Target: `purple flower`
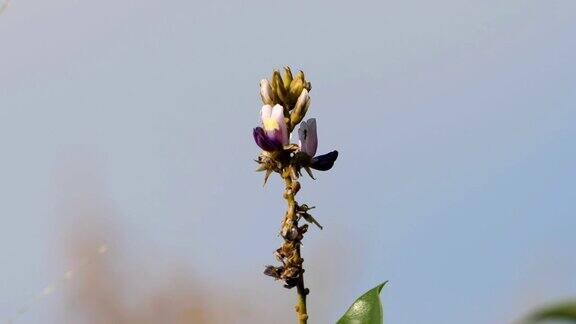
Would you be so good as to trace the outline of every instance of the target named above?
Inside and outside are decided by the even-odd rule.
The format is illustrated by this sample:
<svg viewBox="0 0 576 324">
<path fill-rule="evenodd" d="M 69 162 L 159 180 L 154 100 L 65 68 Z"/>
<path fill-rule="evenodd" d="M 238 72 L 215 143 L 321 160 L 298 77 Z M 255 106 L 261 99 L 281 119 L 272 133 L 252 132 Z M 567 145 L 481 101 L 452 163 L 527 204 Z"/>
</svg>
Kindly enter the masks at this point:
<svg viewBox="0 0 576 324">
<path fill-rule="evenodd" d="M 272 107 L 269 105 L 264 105 L 261 111 L 261 115 L 263 127 L 254 128 L 253 135 L 257 145 L 265 151 L 274 151 L 281 150 L 284 145 L 288 144 L 288 132 L 284 116 L 284 108 L 280 105 L 276 105 Z"/>
<path fill-rule="evenodd" d="M 253 129 L 253 134 L 256 144 L 265 151 L 270 151 L 268 152 L 276 151 L 282 149 L 282 144 L 276 140 L 268 137 L 263 128 L 261 127 L 257 127 Z"/>
<path fill-rule="evenodd" d="M 338 151 L 335 150 L 333 151 L 323 155 L 317 156 L 312 159 L 311 167 L 316 170 L 325 171 L 330 170 L 333 166 L 338 156 Z"/>
<path fill-rule="evenodd" d="M 318 142 L 316 126 L 316 120 L 313 118 L 311 118 L 306 121 L 302 121 L 300 125 L 298 130 L 299 142 L 300 150 L 305 153 L 312 157 L 316 154 Z"/>
<path fill-rule="evenodd" d="M 318 142 L 316 122 L 315 118 L 311 118 L 306 121 L 302 121 L 298 130 L 300 150 L 308 155 L 312 158 L 310 167 L 317 170 L 324 171 L 330 170 L 333 167 L 334 163 L 338 156 L 338 151 L 333 151 L 323 155 L 315 156 L 317 150 Z"/>
</svg>

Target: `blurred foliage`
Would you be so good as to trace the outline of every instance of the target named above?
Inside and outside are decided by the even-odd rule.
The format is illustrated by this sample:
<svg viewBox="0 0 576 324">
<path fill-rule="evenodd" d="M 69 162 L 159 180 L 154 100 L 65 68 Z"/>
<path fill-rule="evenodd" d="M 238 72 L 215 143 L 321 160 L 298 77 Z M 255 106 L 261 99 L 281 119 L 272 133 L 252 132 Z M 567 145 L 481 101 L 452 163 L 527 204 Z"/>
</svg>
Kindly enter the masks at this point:
<svg viewBox="0 0 576 324">
<path fill-rule="evenodd" d="M 386 282 L 381 284 L 368 291 L 361 296 L 353 303 L 342 317 L 338 320 L 337 324 L 383 324 L 383 307 L 379 295 Z"/>
<path fill-rule="evenodd" d="M 527 317 L 524 323 L 540 323 L 545 321 L 560 320 L 568 322 L 576 323 L 576 299 L 570 299 L 572 300 L 567 300 L 554 304 L 540 308 Z"/>
</svg>

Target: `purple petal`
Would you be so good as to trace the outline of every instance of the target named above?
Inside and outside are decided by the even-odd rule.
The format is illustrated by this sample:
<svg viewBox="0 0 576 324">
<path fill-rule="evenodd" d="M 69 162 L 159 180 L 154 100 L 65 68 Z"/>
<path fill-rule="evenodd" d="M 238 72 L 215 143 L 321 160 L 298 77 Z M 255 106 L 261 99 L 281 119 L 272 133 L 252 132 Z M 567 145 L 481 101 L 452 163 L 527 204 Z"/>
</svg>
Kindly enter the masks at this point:
<svg viewBox="0 0 576 324">
<path fill-rule="evenodd" d="M 298 130 L 299 140 L 299 145 L 302 152 L 307 153 L 312 158 L 316 153 L 318 142 L 316 127 L 316 120 L 313 118 L 311 118 L 306 121 L 302 121 Z"/>
<path fill-rule="evenodd" d="M 285 144 L 283 131 L 280 129 L 273 129 L 275 130 L 265 131 L 264 131 L 266 136 L 272 141 L 279 144 L 280 148 Z"/>
<path fill-rule="evenodd" d="M 310 156 L 314 156 L 316 153 L 318 145 L 317 128 L 316 123 L 316 119 L 314 118 L 310 118 L 307 123 L 308 129 L 307 148 L 307 152 Z"/>
<path fill-rule="evenodd" d="M 268 152 L 276 151 L 282 149 L 282 143 L 277 140 L 271 138 L 266 135 L 266 133 L 263 128 L 259 127 L 257 127 L 253 129 L 253 136 L 257 145 L 265 151 L 270 151 Z"/>
<path fill-rule="evenodd" d="M 299 126 L 298 130 L 299 146 L 301 151 L 307 153 L 307 132 L 308 134 L 307 127 L 307 123 L 306 121 L 302 121 Z"/>
<path fill-rule="evenodd" d="M 326 154 L 314 157 L 310 166 L 314 169 L 322 171 L 326 171 L 331 169 L 333 166 L 338 156 L 338 151 L 335 150 Z"/>
</svg>

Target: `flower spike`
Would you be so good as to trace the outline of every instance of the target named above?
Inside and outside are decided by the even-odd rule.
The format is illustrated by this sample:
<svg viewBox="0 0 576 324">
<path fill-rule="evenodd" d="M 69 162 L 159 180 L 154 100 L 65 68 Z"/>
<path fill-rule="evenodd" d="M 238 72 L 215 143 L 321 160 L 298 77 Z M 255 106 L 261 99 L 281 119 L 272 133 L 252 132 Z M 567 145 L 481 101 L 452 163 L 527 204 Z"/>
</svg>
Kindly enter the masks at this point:
<svg viewBox="0 0 576 324">
<path fill-rule="evenodd" d="M 338 156 L 337 150 L 317 157 L 318 141 L 316 119 L 312 118 L 305 120 L 310 104 L 311 83 L 307 81 L 302 70 L 293 76 L 291 69 L 286 67 L 282 76 L 279 70 L 274 70 L 271 78 L 261 80 L 259 89 L 263 104 L 261 108 L 261 125 L 253 129 L 253 136 L 257 145 L 263 150 L 255 161 L 259 165 L 256 171 L 264 172 L 264 186 L 272 173 L 278 174 L 285 184 L 283 196 L 288 206 L 284 214 L 279 233 L 283 241 L 281 245 L 274 253 L 274 257 L 281 264 L 277 266 L 269 265 L 264 270 L 265 274 L 283 282 L 287 289 L 295 288 L 299 297 L 295 308 L 298 315 L 298 323 L 306 324 L 308 319 L 306 304 L 306 296 L 311 292 L 304 284 L 304 269 L 301 251 L 304 236 L 312 225 L 301 223 L 306 222 L 323 229 L 319 222 L 308 211 L 314 207 L 298 203 L 296 196 L 301 189 L 300 179 L 304 171 L 313 179 L 312 169 L 326 171 L 332 168 Z M 291 134 L 298 124 L 298 143 L 291 143 Z"/>
</svg>

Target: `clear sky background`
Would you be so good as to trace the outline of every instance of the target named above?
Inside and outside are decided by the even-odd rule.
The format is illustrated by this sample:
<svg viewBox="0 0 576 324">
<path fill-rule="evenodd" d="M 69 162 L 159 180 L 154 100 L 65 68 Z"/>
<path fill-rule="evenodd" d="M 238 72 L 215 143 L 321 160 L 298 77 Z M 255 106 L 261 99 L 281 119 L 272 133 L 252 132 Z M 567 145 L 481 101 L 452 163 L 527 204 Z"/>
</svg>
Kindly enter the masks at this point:
<svg viewBox="0 0 576 324">
<path fill-rule="evenodd" d="M 0 16 L 0 215 L 0 322 L 13 316 L 29 299 L 73 265 L 63 257 L 67 227 L 88 231 L 93 222 L 114 228 L 114 238 L 106 240 L 111 252 L 125 256 L 130 265 L 119 264 L 117 271 L 132 273 L 135 280 L 125 298 L 132 304 L 142 284 L 166 278 L 165 269 L 183 267 L 190 270 L 213 294 L 241 298 L 279 323 L 292 323 L 294 294 L 260 274 L 279 242 L 277 231 L 284 207 L 278 178 L 262 189 L 262 176 L 253 172 L 258 151 L 250 132 L 259 119 L 258 81 L 284 65 L 304 70 L 313 85 L 310 116 L 318 119 L 321 153 L 337 148 L 341 154 L 333 170 L 303 181 L 299 200 L 317 205 L 316 216 L 326 229 L 309 231 L 304 247 L 313 323 L 333 323 L 357 295 L 386 279 L 391 281 L 382 293 L 386 323 L 511 323 L 536 304 L 576 295 L 576 190 L 576 40 L 576 1 L 531 1 L 160 1 L 14 0 Z M 61 284 L 54 294 L 36 302 L 15 323 L 76 323 L 63 300 L 68 284 Z M 110 211 L 91 217 L 68 206 L 87 201 Z M 239 314 L 236 323 L 252 323 L 250 315 Z M 265 308 L 272 299 L 278 308 Z"/>
</svg>

